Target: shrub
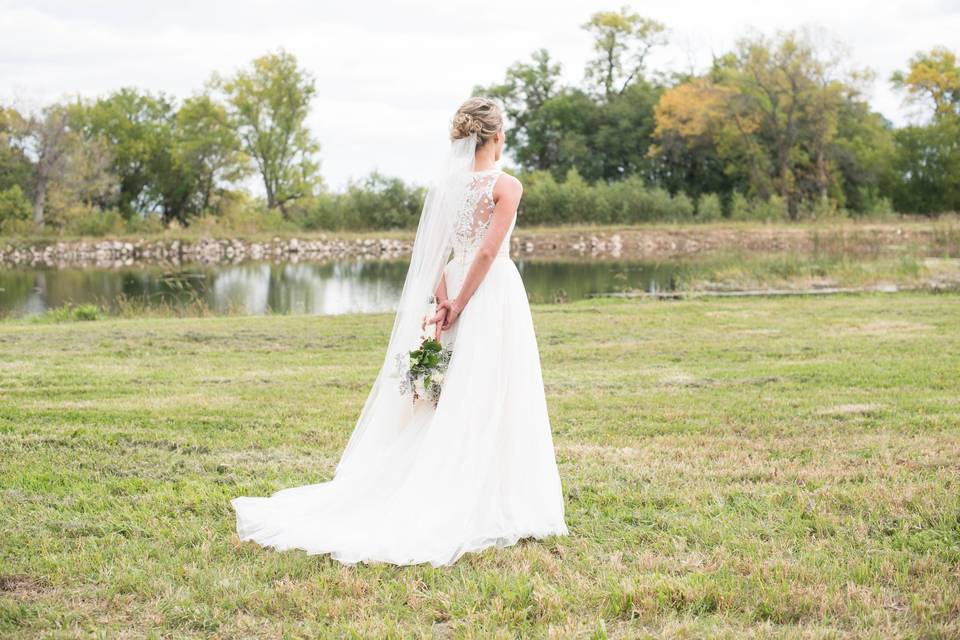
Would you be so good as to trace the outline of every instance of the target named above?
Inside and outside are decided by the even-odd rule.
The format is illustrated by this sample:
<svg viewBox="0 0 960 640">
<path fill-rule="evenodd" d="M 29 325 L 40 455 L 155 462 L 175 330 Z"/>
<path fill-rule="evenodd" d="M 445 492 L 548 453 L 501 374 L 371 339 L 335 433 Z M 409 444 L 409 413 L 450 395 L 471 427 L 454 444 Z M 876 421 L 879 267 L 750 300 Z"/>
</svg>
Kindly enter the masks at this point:
<svg viewBox="0 0 960 640">
<path fill-rule="evenodd" d="M 642 197 L 641 202 L 641 209 L 637 212 L 640 216 L 629 221 L 631 222 L 642 222 L 669 219 L 671 211 L 671 196 L 664 188 L 656 187 L 645 192 Z"/>
<path fill-rule="evenodd" d="M 206 212 L 191 221 L 190 228 L 211 234 L 219 232 L 254 233 L 265 231 L 279 231 L 296 230 L 296 225 L 283 217 L 282 212 L 278 209 L 268 210 L 261 199 L 255 199 L 243 193 L 233 193 L 231 197 L 222 202 L 218 212 Z"/>
<path fill-rule="evenodd" d="M 821 219 L 836 218 L 844 213 L 838 206 L 836 201 L 830 198 L 817 198 L 814 200 L 803 203 L 800 209 L 800 216 L 805 218 L 814 219 Z"/>
<path fill-rule="evenodd" d="M 595 209 L 597 214 L 596 221 L 602 223 L 624 223 L 642 218 L 646 189 L 641 180 L 634 175 L 623 180 L 611 183 L 599 182 L 594 187 L 597 193 Z"/>
<path fill-rule="evenodd" d="M 165 228 L 162 219 L 159 215 L 147 215 L 145 216 L 135 215 L 125 222 L 125 232 L 133 234 L 153 234 L 162 232 Z"/>
<path fill-rule="evenodd" d="M 358 228 L 373 229 L 393 229 L 416 228 L 422 208 L 424 193 L 423 188 L 407 186 L 400 178 L 389 178 L 377 172 L 374 172 L 360 182 L 350 184 L 345 194 L 337 198 L 338 203 L 337 212 Z"/>
<path fill-rule="evenodd" d="M 671 198 L 667 215 L 667 219 L 675 221 L 688 221 L 693 218 L 695 210 L 694 204 L 691 198 L 684 193 L 681 192 Z"/>
<path fill-rule="evenodd" d="M 704 222 L 717 220 L 722 217 L 722 208 L 721 201 L 718 195 L 713 193 L 705 193 L 700 195 L 697 203 L 696 220 Z"/>
<path fill-rule="evenodd" d="M 291 211 L 291 221 L 299 228 L 310 231 L 319 230 L 336 231 L 359 228 L 359 223 L 352 217 L 348 217 L 348 212 L 341 205 L 340 201 L 343 196 L 336 194 L 322 193 L 317 196 L 310 198 L 298 203 Z"/>
<path fill-rule="evenodd" d="M 0 232 L 9 233 L 20 233 L 29 230 L 32 212 L 30 204 L 19 185 L 14 185 L 9 188 L 0 192 Z"/>
<path fill-rule="evenodd" d="M 50 309 L 44 314 L 40 316 L 36 316 L 34 321 L 39 322 L 61 322 L 84 321 L 93 321 L 98 320 L 102 317 L 101 310 L 96 305 L 90 304 L 82 304 L 77 306 L 67 305 Z"/>
<path fill-rule="evenodd" d="M 562 204 L 559 194 L 559 188 L 552 174 L 546 171 L 535 171 L 522 175 L 524 190 L 518 213 L 518 222 L 528 226 L 550 223 L 555 213 L 555 207 Z"/>
<path fill-rule="evenodd" d="M 561 196 L 563 203 L 563 208 L 559 210 L 560 216 L 550 222 L 561 223 L 596 221 L 596 190 L 582 178 L 575 168 L 571 168 L 567 173 L 565 179 L 561 186 Z"/>
<path fill-rule="evenodd" d="M 101 237 L 110 234 L 121 234 L 125 228 L 125 221 L 119 212 L 113 208 L 103 211 L 87 205 L 75 205 L 67 208 L 63 213 L 64 229 L 69 235 Z"/>
<path fill-rule="evenodd" d="M 757 220 L 761 221 L 780 220 L 787 218 L 787 208 L 783 199 L 777 195 L 771 196 L 769 200 L 749 200 L 739 192 L 734 192 L 730 206 L 730 218 L 737 220 Z"/>
<path fill-rule="evenodd" d="M 785 201 L 779 195 L 772 195 L 768 201 L 758 200 L 754 203 L 755 219 L 765 220 L 766 221 L 787 219 L 788 215 L 788 210 Z"/>
<path fill-rule="evenodd" d="M 861 215 L 868 216 L 884 217 L 894 215 L 895 213 L 891 199 L 887 197 L 875 197 L 866 200 L 866 207 Z"/>
</svg>

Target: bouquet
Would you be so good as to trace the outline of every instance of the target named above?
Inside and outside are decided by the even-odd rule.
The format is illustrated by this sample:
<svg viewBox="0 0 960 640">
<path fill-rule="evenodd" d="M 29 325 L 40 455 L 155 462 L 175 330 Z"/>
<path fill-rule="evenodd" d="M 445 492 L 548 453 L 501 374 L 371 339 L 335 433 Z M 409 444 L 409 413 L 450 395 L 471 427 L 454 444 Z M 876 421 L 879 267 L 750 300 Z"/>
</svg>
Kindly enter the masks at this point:
<svg viewBox="0 0 960 640">
<path fill-rule="evenodd" d="M 423 337 L 418 348 L 405 353 L 397 354 L 397 363 L 400 376 L 400 391 L 402 395 L 410 394 L 414 403 L 418 400 L 424 398 L 429 399 L 435 407 L 439 400 L 444 376 L 452 355 L 452 349 L 448 347 L 443 347 L 440 342 L 431 337 Z"/>
</svg>

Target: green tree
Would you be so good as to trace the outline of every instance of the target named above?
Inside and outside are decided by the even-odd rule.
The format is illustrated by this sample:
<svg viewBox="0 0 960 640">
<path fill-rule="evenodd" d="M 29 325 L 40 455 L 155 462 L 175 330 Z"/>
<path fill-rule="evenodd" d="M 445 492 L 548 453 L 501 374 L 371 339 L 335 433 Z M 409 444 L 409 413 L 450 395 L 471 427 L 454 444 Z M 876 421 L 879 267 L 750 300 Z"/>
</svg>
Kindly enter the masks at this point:
<svg viewBox="0 0 960 640">
<path fill-rule="evenodd" d="M 25 123 L 24 137 L 28 142 L 31 154 L 35 158 L 33 188 L 33 224 L 40 229 L 45 225 L 45 207 L 48 191 L 52 184 L 62 179 L 66 172 L 70 153 L 78 144 L 78 138 L 70 128 L 69 111 L 64 105 L 54 104 L 43 109 L 39 114 L 30 116 Z"/>
<path fill-rule="evenodd" d="M 17 183 L 6 189 L 0 189 L 0 232 L 16 231 L 29 224 L 29 220 L 32 214 L 32 208 L 23 191 Z"/>
<path fill-rule="evenodd" d="M 710 72 L 702 78 L 693 79 L 665 92 L 656 109 L 656 146 L 651 152 L 665 163 L 661 171 L 672 181 L 693 180 L 690 193 L 740 189 L 765 202 L 775 193 L 784 201 L 791 219 L 799 216 L 801 203 L 832 204 L 844 200 L 843 174 L 838 167 L 840 125 L 845 108 L 857 113 L 859 74 L 841 75 L 839 58 L 817 49 L 808 33 L 786 32 L 771 38 L 756 36 L 742 39 L 733 53 L 717 58 Z"/>
<path fill-rule="evenodd" d="M 170 173 L 173 164 L 172 147 L 175 112 L 172 100 L 161 94 L 155 96 L 132 88 L 124 88 L 91 104 L 78 103 L 73 110 L 87 140 L 104 140 L 108 146 L 112 157 L 112 171 L 119 181 L 118 206 L 123 216 L 128 219 L 136 214 L 148 214 L 166 207 L 166 215 L 174 215 L 174 200 L 169 188 L 164 192 L 163 182 L 176 182 L 178 177 Z"/>
<path fill-rule="evenodd" d="M 191 177 L 192 189 L 186 208 L 197 213 L 209 210 L 216 195 L 224 189 L 223 185 L 236 182 L 250 174 L 249 160 L 243 152 L 239 137 L 231 125 L 225 106 L 217 102 L 211 96 L 203 94 L 186 100 L 177 112 L 174 160 L 175 164 Z"/>
<path fill-rule="evenodd" d="M 268 209 L 279 208 L 286 216 L 288 203 L 312 194 L 320 184 L 315 156 L 320 148 L 305 124 L 316 89 L 313 77 L 298 66 L 295 56 L 282 51 L 256 58 L 249 69 L 241 71 L 225 82 L 215 77 L 212 84 L 223 88 L 231 108 L 231 118 L 247 153 L 253 160 L 262 179 L 266 193 Z"/>
<path fill-rule="evenodd" d="M 895 208 L 899 211 L 915 213 L 936 213 L 948 211 L 960 211 L 960 125 L 956 119 L 943 119 L 924 126 L 908 126 L 896 131 L 898 151 L 895 163 L 898 179 L 893 198 Z"/>
<path fill-rule="evenodd" d="M 895 163 L 897 182 L 894 192 L 894 204 L 898 210 L 925 213 L 960 210 L 960 68 L 954 53 L 942 47 L 938 47 L 927 53 L 918 53 L 910 60 L 908 71 L 893 74 L 891 81 L 895 87 L 905 92 L 908 101 L 928 107 L 933 115 L 929 124 L 917 124 L 905 127 L 896 132 L 897 156 Z"/>
<path fill-rule="evenodd" d="M 737 91 L 736 108 L 744 110 L 754 117 L 757 124 L 756 131 L 768 156 L 772 171 L 769 177 L 771 185 L 786 203 L 791 218 L 797 218 L 799 201 L 804 198 L 804 180 L 814 184 L 821 197 L 826 197 L 829 181 L 825 150 L 836 134 L 836 119 L 843 99 L 844 83 L 832 75 L 838 70 L 839 60 L 821 57 L 810 40 L 802 34 L 789 32 L 781 34 L 775 39 L 760 37 L 743 39 L 739 44 L 735 67 L 723 70 L 726 79 Z"/>
<path fill-rule="evenodd" d="M 23 135 L 26 130 L 26 119 L 14 108 L 0 106 L 0 190 L 6 190 L 16 185 L 23 192 L 28 190 L 33 172 L 33 163 L 27 154 Z"/>
<path fill-rule="evenodd" d="M 737 189 L 746 190 L 750 182 L 748 176 L 758 173 L 757 154 L 751 150 L 753 123 L 728 118 L 729 103 L 732 99 L 731 90 L 706 77 L 690 79 L 664 91 L 654 109 L 655 129 L 652 136 L 654 143 L 649 149 L 649 155 L 655 162 L 656 180 L 672 192 L 685 191 L 695 197 L 703 193 L 730 193 Z M 726 138 L 733 138 L 737 143 L 725 147 L 723 143 Z"/>
<path fill-rule="evenodd" d="M 586 76 L 607 99 L 625 92 L 632 82 L 642 78 L 647 56 L 653 48 L 666 43 L 665 28 L 663 24 L 637 14 L 625 6 L 618 11 L 604 11 L 595 13 L 582 27 L 593 35 L 595 56 L 586 66 Z"/>
<path fill-rule="evenodd" d="M 649 181 L 656 180 L 656 171 L 649 154 L 656 122 L 654 110 L 662 92 L 662 88 L 642 78 L 635 81 L 618 94 L 610 98 L 600 106 L 596 124 L 592 129 L 590 137 L 590 153 L 598 166 L 595 170 L 585 172 L 584 176 L 592 180 L 618 180 L 630 175 L 638 175 Z"/>
<path fill-rule="evenodd" d="M 865 213 L 890 207 L 889 197 L 894 181 L 894 162 L 896 155 L 895 133 L 892 124 L 880 114 L 871 110 L 870 106 L 865 100 L 846 100 L 841 107 L 837 121 L 837 132 L 830 153 L 841 183 L 842 197 L 838 197 L 839 204 L 856 213 Z"/>
<path fill-rule="evenodd" d="M 895 72 L 890 79 L 894 86 L 906 92 L 908 101 L 931 107 L 935 118 L 960 116 L 960 67 L 955 53 L 944 47 L 935 47 L 929 52 L 920 52 L 909 60 L 909 70 Z"/>
<path fill-rule="evenodd" d="M 617 12 L 595 13 L 583 27 L 594 36 L 597 57 L 587 65 L 586 76 L 593 86 L 563 86 L 560 82 L 561 68 L 544 49 L 534 52 L 531 62 L 518 62 L 510 67 L 503 82 L 487 87 L 477 87 L 474 92 L 499 98 L 503 102 L 509 125 L 507 133 L 510 152 L 525 172 L 550 171 L 557 181 L 563 181 L 572 168 L 584 181 L 617 180 L 629 175 L 641 174 L 648 178 L 653 176 L 653 164 L 648 156 L 655 122 L 653 113 L 661 88 L 644 77 L 646 56 L 653 47 L 664 42 L 664 26 L 624 9 Z"/>
<path fill-rule="evenodd" d="M 362 228 L 378 229 L 415 228 L 421 211 L 424 190 L 406 185 L 401 179 L 387 177 L 375 171 L 360 181 L 351 183 L 342 197 L 340 203 L 344 216 Z"/>
<path fill-rule="evenodd" d="M 532 171 L 551 167 L 557 161 L 557 142 L 560 136 L 555 123 L 549 118 L 544 106 L 558 95 L 562 88 L 559 84 L 561 65 L 552 61 L 548 52 L 544 48 L 533 53 L 531 63 L 517 62 L 507 69 L 504 82 L 486 87 L 476 87 L 473 95 L 486 95 L 499 99 L 503 106 L 509 125 L 506 130 L 507 142 L 513 156 L 524 169 Z"/>
</svg>

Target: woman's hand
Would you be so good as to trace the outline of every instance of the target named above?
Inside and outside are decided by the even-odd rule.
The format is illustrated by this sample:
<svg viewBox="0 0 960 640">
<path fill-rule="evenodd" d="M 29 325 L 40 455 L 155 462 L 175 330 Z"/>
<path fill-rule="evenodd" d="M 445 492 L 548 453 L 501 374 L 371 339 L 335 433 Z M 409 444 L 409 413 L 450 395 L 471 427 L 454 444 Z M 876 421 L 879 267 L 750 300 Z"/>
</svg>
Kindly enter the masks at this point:
<svg viewBox="0 0 960 640">
<path fill-rule="evenodd" d="M 442 331 L 445 327 L 448 314 L 448 300 L 437 303 L 435 315 L 429 319 L 425 317 L 422 325 L 422 329 L 426 329 L 426 325 L 431 324 L 435 325 L 435 340 L 440 341 Z"/>
<path fill-rule="evenodd" d="M 462 312 L 463 307 L 456 298 L 452 300 L 448 300 L 441 303 L 444 307 L 446 311 L 445 321 L 443 325 L 443 330 L 448 330 L 454 323 Z"/>
<path fill-rule="evenodd" d="M 436 307 L 436 314 L 432 317 L 424 320 L 424 326 L 428 324 L 432 324 L 436 325 L 436 340 L 440 341 L 441 331 L 449 330 L 462 312 L 463 307 L 457 299 L 450 300 L 448 299 L 438 303 Z"/>
</svg>

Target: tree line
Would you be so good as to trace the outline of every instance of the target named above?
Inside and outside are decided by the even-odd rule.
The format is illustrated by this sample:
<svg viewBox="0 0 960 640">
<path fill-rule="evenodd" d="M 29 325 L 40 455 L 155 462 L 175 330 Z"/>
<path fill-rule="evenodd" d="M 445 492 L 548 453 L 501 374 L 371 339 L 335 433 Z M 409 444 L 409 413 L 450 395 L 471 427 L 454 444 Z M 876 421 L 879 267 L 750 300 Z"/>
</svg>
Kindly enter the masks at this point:
<svg viewBox="0 0 960 640">
<path fill-rule="evenodd" d="M 519 224 L 630 223 L 657 220 L 784 219 L 897 212 L 929 214 L 960 210 L 960 69 L 955 53 L 941 46 L 915 55 L 888 81 L 927 117 L 920 123 L 897 128 L 872 108 L 864 95 L 873 74 L 844 66 L 848 56 L 839 43 L 821 42 L 813 31 L 745 35 L 732 50 L 716 56 L 703 74 L 651 70 L 650 53 L 668 43 L 667 26 L 625 8 L 595 14 L 582 27 L 592 35 L 594 52 L 579 84 L 562 83 L 562 67 L 543 49 L 507 68 L 503 81 L 474 88 L 474 93 L 496 96 L 506 108 L 509 155 L 526 187 Z M 0 233 L 67 233 L 85 235 L 157 231 L 172 225 L 237 229 L 384 229 L 416 226 L 424 188 L 374 172 L 336 192 L 326 187 L 320 174 L 319 143 L 305 124 L 317 86 L 313 76 L 282 50 L 264 55 L 230 77 L 213 74 L 198 94 L 181 101 L 167 95 L 127 87 L 97 99 L 76 98 L 51 104 L 32 114 L 0 104 Z M 259 180 L 264 196 L 255 198 L 241 186 L 251 176 Z"/>
<path fill-rule="evenodd" d="M 504 81 L 475 91 L 495 95 L 505 102 L 513 128 L 506 134 L 514 156 L 524 173 L 548 173 L 559 183 L 574 175 L 602 188 L 634 176 L 646 186 L 698 202 L 705 195 L 709 211 L 718 198 L 726 215 L 784 216 L 790 219 L 841 212 L 856 215 L 892 211 L 928 214 L 960 210 L 960 73 L 955 53 L 940 46 L 913 56 L 905 69 L 888 79 L 910 102 L 930 114 L 929 122 L 897 128 L 872 108 L 863 94 L 872 78 L 871 71 L 846 69 L 847 53 L 838 42 L 820 43 L 816 32 L 800 31 L 749 35 L 739 39 L 733 50 L 714 57 L 705 73 L 653 73 L 648 67 L 649 52 L 666 44 L 666 26 L 626 9 L 595 14 L 583 27 L 594 35 L 595 56 L 586 67 L 583 84 L 563 85 L 560 66 L 545 49 L 508 68 Z"/>
<path fill-rule="evenodd" d="M 316 83 L 291 54 L 282 51 L 255 59 L 250 67 L 226 79 L 214 74 L 200 93 L 179 103 L 172 97 L 126 88 L 96 100 L 79 99 L 49 105 L 36 114 L 23 115 L 10 107 L 0 109 L 0 217 L 9 226 L 40 228 L 76 226 L 81 229 L 92 219 L 124 221 L 133 225 L 188 223 L 197 216 L 220 213 L 233 202 L 250 199 L 235 185 L 255 172 L 261 179 L 266 196 L 265 209 L 286 212 L 293 201 L 315 194 L 322 185 L 316 155 L 320 147 L 305 125 Z"/>
</svg>

